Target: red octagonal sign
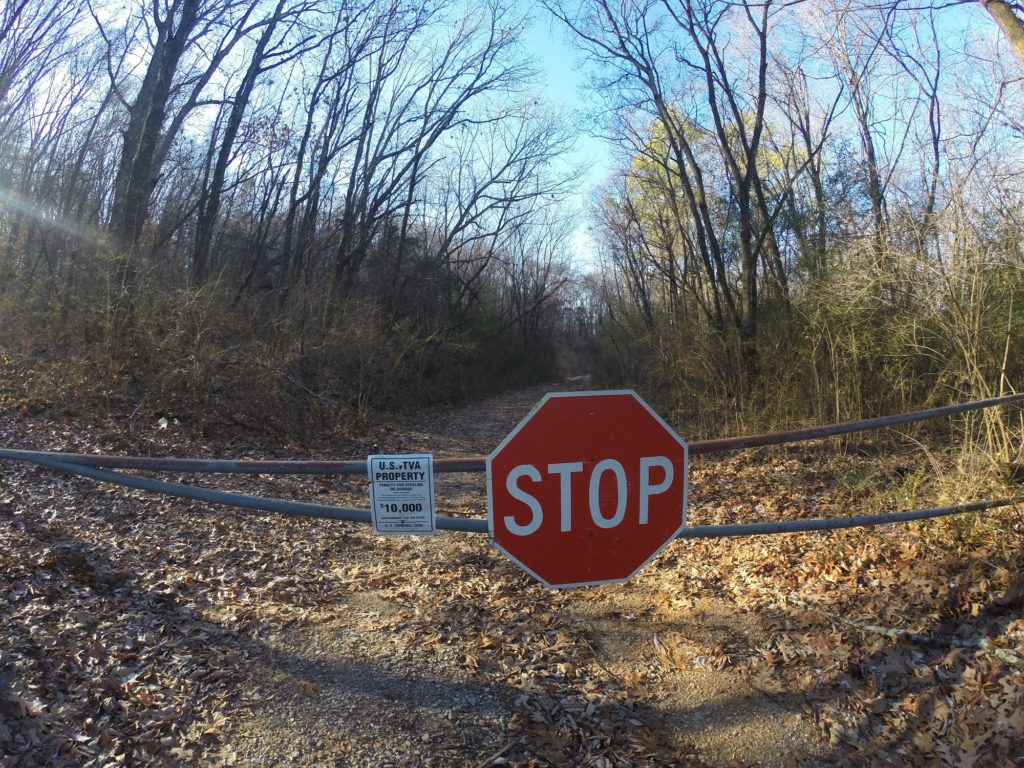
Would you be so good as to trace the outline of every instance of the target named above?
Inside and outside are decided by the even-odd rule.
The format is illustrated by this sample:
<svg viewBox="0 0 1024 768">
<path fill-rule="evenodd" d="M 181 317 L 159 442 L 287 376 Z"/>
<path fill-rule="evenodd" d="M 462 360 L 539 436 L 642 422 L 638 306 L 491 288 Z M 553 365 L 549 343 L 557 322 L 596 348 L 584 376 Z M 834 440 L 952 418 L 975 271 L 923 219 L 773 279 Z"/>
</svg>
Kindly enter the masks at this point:
<svg viewBox="0 0 1024 768">
<path fill-rule="evenodd" d="M 534 577 L 551 587 L 572 587 L 627 580 L 666 546 L 685 526 L 688 452 L 685 442 L 633 391 L 548 394 L 490 455 L 487 462 L 489 529 L 495 545 Z"/>
</svg>

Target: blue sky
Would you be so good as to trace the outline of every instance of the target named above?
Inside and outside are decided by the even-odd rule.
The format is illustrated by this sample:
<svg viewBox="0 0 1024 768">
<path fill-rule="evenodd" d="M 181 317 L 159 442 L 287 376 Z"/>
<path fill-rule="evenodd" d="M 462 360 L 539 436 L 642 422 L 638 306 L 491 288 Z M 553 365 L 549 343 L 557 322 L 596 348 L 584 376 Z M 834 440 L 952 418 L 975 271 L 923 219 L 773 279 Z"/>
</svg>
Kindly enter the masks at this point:
<svg viewBox="0 0 1024 768">
<path fill-rule="evenodd" d="M 589 92 L 587 77 L 582 70 L 580 54 L 570 45 L 563 28 L 532 0 L 523 0 L 524 9 L 533 13 L 534 21 L 523 37 L 524 46 L 541 73 L 539 84 L 542 96 L 558 109 L 572 115 L 579 128 L 575 151 L 567 160 L 568 165 L 584 167 L 585 172 L 572 203 L 581 210 L 572 243 L 578 265 L 582 270 L 594 265 L 596 256 L 594 243 L 588 232 L 589 224 L 586 214 L 595 190 L 609 174 L 611 169 L 611 157 L 608 145 L 596 136 L 598 127 L 587 113 L 593 111 L 593 101 Z"/>
</svg>

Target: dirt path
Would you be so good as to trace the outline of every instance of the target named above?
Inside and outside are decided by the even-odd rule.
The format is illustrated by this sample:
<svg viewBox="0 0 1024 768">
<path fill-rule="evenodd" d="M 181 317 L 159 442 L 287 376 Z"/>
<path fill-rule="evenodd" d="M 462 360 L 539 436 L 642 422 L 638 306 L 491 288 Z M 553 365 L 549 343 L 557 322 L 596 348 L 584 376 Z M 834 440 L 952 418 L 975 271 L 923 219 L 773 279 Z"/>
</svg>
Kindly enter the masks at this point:
<svg viewBox="0 0 1024 768">
<path fill-rule="evenodd" d="M 724 599 L 681 608 L 659 603 L 658 562 L 640 583 L 556 593 L 540 588 L 501 557 L 483 537 L 442 532 L 433 537 L 382 540 L 361 529 L 352 533 L 357 542 L 372 541 L 372 556 L 352 558 L 340 552 L 334 565 L 350 591 L 313 621 L 297 621 L 266 637 L 268 652 L 250 671 L 255 697 L 232 718 L 225 739 L 235 765 L 275 765 L 282 756 L 296 764 L 380 766 L 526 764 L 531 757 L 556 765 L 672 765 L 681 764 L 790 766 L 827 764 L 829 751 L 797 699 L 758 691 L 741 665 L 712 659 L 722 646 L 752 647 L 760 643 L 758 620 Z M 402 422 L 384 451 L 432 450 L 438 457 L 488 453 L 551 387 L 540 387 L 487 400 L 456 413 L 439 410 Z M 480 475 L 447 476 L 438 479 L 439 510 L 486 515 L 483 479 Z"/>
</svg>

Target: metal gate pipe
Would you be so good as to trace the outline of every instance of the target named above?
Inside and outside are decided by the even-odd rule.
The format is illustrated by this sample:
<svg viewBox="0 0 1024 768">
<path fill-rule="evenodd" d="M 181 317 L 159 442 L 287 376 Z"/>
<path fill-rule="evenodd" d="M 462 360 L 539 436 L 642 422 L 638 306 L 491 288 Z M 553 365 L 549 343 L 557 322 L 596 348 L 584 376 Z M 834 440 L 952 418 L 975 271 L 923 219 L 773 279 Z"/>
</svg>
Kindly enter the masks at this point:
<svg viewBox="0 0 1024 768">
<path fill-rule="evenodd" d="M 101 481 L 160 494 L 254 510 L 275 512 L 288 515 L 321 518 L 368 524 L 371 520 L 371 514 L 369 510 L 268 498 L 202 488 L 188 485 L 135 476 L 45 458 L 30 460 L 32 463 L 72 475 L 78 475 Z M 438 518 L 436 527 L 455 531 L 486 532 L 486 521 L 451 518 Z"/>
<path fill-rule="evenodd" d="M 857 527 L 868 527 L 932 519 L 1008 506 L 1019 503 L 1019 499 L 997 499 L 950 506 L 883 514 L 842 518 L 808 519 L 740 524 L 728 524 L 685 527 L 675 538 L 690 539 L 832 531 Z"/>
<path fill-rule="evenodd" d="M 0 452 L 0 459 L 31 461 L 48 457 L 65 463 L 99 468 L 167 472 L 242 474 L 256 474 L 367 475 L 367 461 L 361 460 L 317 461 L 198 459 L 98 455 L 23 450 L 2 448 Z M 434 473 L 469 472 L 481 472 L 485 470 L 485 457 L 434 459 Z"/>
<path fill-rule="evenodd" d="M 836 436 L 875 429 L 890 427 L 1024 401 L 1024 392 L 1000 397 L 934 408 L 903 414 L 837 423 L 829 425 L 739 437 L 707 440 L 690 444 L 690 455 L 730 451 L 748 448 L 797 442 Z"/>
<path fill-rule="evenodd" d="M 371 523 L 371 512 L 366 510 L 259 497 L 213 490 L 130 475 L 43 458 L 30 460 L 36 464 L 59 471 L 155 493 L 255 510 L 360 523 Z M 825 531 L 857 527 L 873 526 L 936 518 L 972 512 L 978 512 L 1019 503 L 1019 499 L 999 499 L 951 506 L 877 515 L 827 519 L 813 519 L 736 524 L 688 526 L 675 538 L 694 539 Z M 477 518 L 458 518 L 436 516 L 437 529 L 473 533 L 488 533 L 488 521 Z"/>
<path fill-rule="evenodd" d="M 367 462 L 363 460 L 329 461 L 243 460 L 168 458 L 97 455 L 4 449 L 0 448 L 0 458 L 33 461 L 49 458 L 71 464 L 100 468 L 171 472 L 210 473 L 367 475 Z M 1024 401 L 1024 392 L 995 398 L 934 408 L 908 413 L 792 430 L 737 437 L 688 442 L 690 456 L 805 441 L 900 425 Z M 478 473 L 486 471 L 486 456 L 434 459 L 434 473 Z"/>
</svg>

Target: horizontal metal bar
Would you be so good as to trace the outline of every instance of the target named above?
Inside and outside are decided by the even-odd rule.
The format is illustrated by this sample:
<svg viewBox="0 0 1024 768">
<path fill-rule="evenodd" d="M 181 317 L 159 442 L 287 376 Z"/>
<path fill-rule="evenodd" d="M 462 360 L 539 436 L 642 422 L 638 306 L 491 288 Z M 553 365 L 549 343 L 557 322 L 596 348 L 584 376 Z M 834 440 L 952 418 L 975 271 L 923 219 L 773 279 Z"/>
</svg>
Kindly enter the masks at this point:
<svg viewBox="0 0 1024 768">
<path fill-rule="evenodd" d="M 359 509 L 267 498 L 214 490 L 131 475 L 44 458 L 29 459 L 33 463 L 62 472 L 165 495 L 262 511 L 276 512 L 288 515 L 322 518 L 361 523 L 371 523 L 371 514 L 369 510 Z M 486 521 L 452 518 L 438 518 L 437 527 L 443 529 L 476 532 L 487 532 Z"/>
<path fill-rule="evenodd" d="M 0 449 L 0 458 L 29 461 L 48 458 L 71 464 L 101 468 L 170 472 L 206 473 L 367 475 L 366 460 L 322 461 L 251 460 L 198 459 L 94 455 L 8 449 Z M 1024 401 L 1024 393 L 929 409 L 910 413 L 801 429 L 730 438 L 690 442 L 689 447 L 690 455 L 732 451 L 748 448 L 804 441 L 899 425 Z M 486 471 L 486 456 L 434 459 L 434 473 L 481 473 Z"/>
<path fill-rule="evenodd" d="M 0 458 L 30 461 L 47 457 L 67 463 L 101 468 L 167 472 L 245 474 L 360 475 L 367 476 L 367 462 L 363 460 L 315 461 L 194 459 L 80 454 L 9 449 L 0 449 Z M 484 472 L 486 459 L 482 457 L 434 459 L 434 473 L 469 472 Z"/>
<path fill-rule="evenodd" d="M 147 491 L 200 501 L 256 510 L 361 523 L 371 523 L 370 510 L 365 510 L 259 497 L 200 488 L 187 485 L 134 476 L 42 458 L 29 460 L 36 464 L 59 471 Z M 934 518 L 987 510 L 1019 503 L 1018 499 L 998 499 L 944 507 L 877 515 L 829 519 L 815 519 L 685 527 L 676 537 L 684 539 L 712 538 L 824 531 L 848 528 L 874 526 Z M 437 529 L 476 533 L 488 533 L 488 521 L 476 518 L 457 518 L 438 516 L 436 522 Z"/>
<path fill-rule="evenodd" d="M 826 519 L 809 519 L 741 524 L 731 524 L 687 527 L 676 537 L 686 539 L 711 538 L 827 531 L 860 527 L 869 527 L 931 519 L 973 512 L 978 512 L 1020 503 L 1020 499 L 998 499 L 951 506 L 876 515 Z"/>
<path fill-rule="evenodd" d="M 923 410 L 904 414 L 838 423 L 830 425 L 731 438 L 716 439 L 690 443 L 690 455 L 731 451 L 754 447 L 784 444 L 836 436 L 857 432 L 890 427 L 1024 401 L 1024 392 L 995 398 Z"/>
</svg>

